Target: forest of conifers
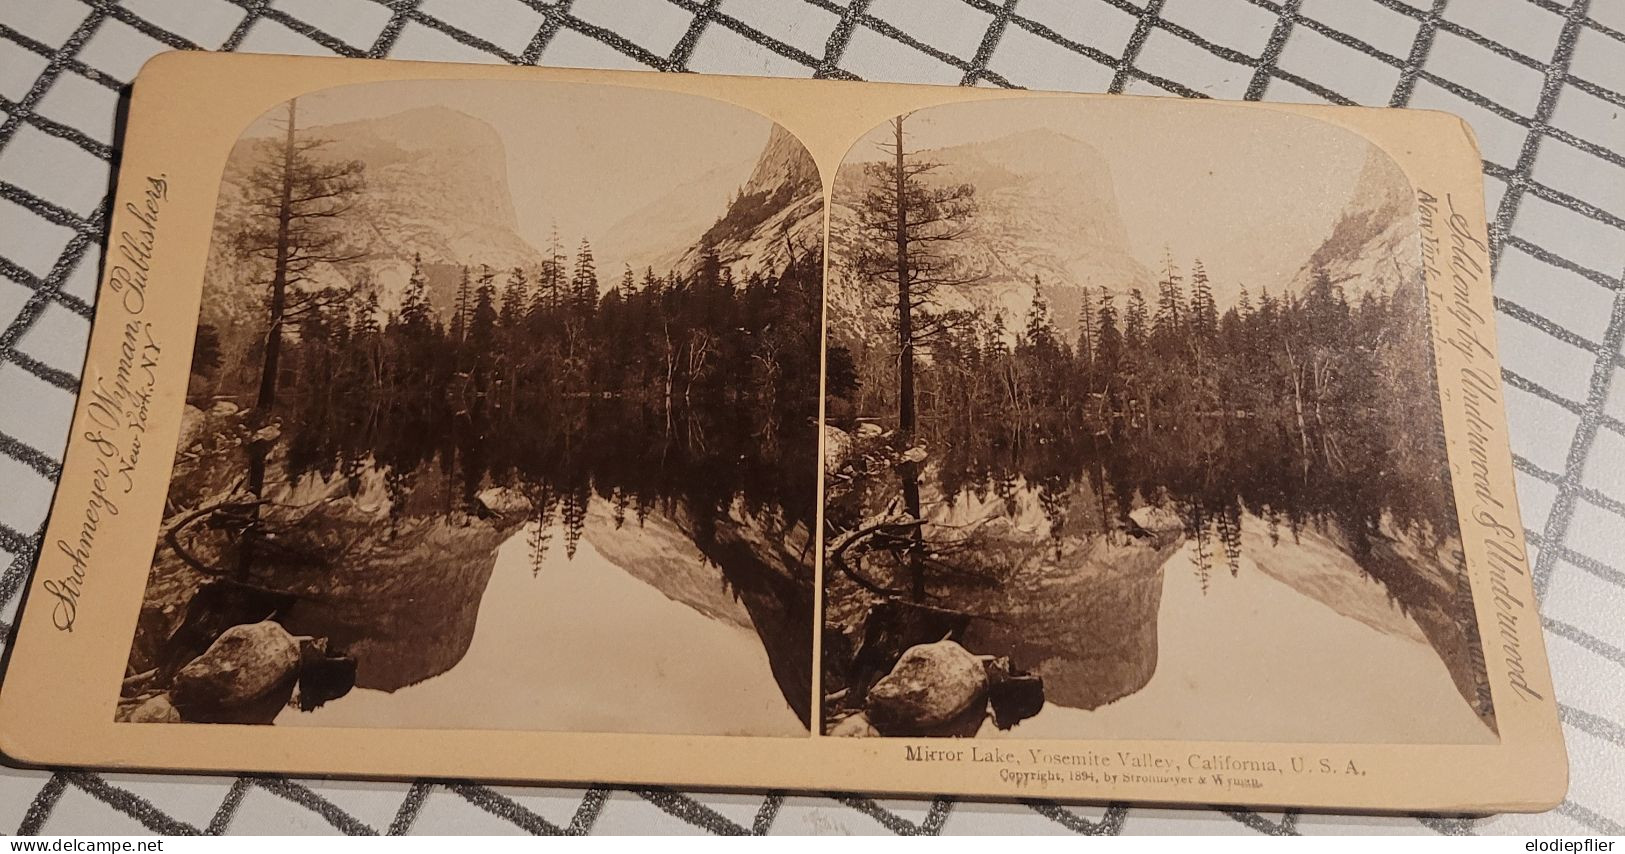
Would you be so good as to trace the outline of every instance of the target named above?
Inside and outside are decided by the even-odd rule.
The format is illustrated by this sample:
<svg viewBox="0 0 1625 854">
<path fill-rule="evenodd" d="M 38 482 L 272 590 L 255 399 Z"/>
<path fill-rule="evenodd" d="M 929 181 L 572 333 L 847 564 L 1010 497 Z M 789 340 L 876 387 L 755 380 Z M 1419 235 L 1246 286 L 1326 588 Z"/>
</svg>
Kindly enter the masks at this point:
<svg viewBox="0 0 1625 854">
<path fill-rule="evenodd" d="M 955 241 L 973 239 L 975 187 L 934 186 L 927 177 L 935 165 L 905 156 L 899 120 L 894 162 L 865 166 L 878 180 L 856 214 L 872 240 L 855 261 L 892 326 L 876 340 L 831 339 L 826 356 L 830 422 L 851 430 L 861 419 L 890 428 L 896 473 L 828 496 L 826 535 L 853 531 L 900 493 L 911 516 L 922 516 L 918 491 L 925 478 L 949 504 L 967 490 L 1013 500 L 1017 490 L 1032 490 L 1059 533 L 1072 486 L 1087 481 L 1099 497 L 1096 527 L 1108 535 L 1130 526 L 1129 511 L 1144 503 L 1177 510 L 1197 543 L 1203 575 L 1221 558 L 1235 570 L 1244 513 L 1296 530 L 1307 521 L 1335 524 L 1359 558 L 1375 539 L 1403 532 L 1436 546 L 1457 532 L 1435 406 L 1432 361 L 1419 281 L 1391 292 L 1314 269 L 1301 292 L 1245 293 L 1221 313 L 1206 269 L 1196 261 L 1186 276 L 1169 252 L 1153 295 L 1086 289 L 1074 339 L 1065 341 L 1039 297 L 1020 330 L 1005 330 L 1003 316 L 937 309 L 937 290 L 976 283 L 946 260 Z M 555 243 L 537 269 L 465 266 L 450 311 L 433 306 L 419 261 L 395 309 L 386 311 L 364 275 L 350 286 L 315 287 L 305 276 L 311 268 L 350 269 L 371 250 L 354 244 L 353 204 L 365 188 L 362 165 L 324 159 L 319 137 L 297 133 L 291 104 L 282 140 L 264 141 L 246 193 L 247 226 L 234 243 L 242 265 L 266 269 L 264 344 L 223 368 L 208 327 L 200 329 L 196 368 L 214 395 L 249 402 L 257 427 L 276 422 L 285 441 L 287 477 L 373 467 L 385 471 L 399 512 L 405 512 L 415 478 L 432 465 L 459 487 L 440 510 L 466 509 L 485 485 L 513 485 L 527 492 L 544 522 L 561 513 L 572 551 L 592 494 L 613 503 L 617 519 L 673 497 L 717 510 L 736 497 L 813 521 L 823 257 L 816 247 L 793 247 L 785 268 L 737 278 L 712 247 L 701 245 L 687 273 L 624 270 L 605 288 L 585 239 L 572 260 Z M 249 492 L 262 494 L 266 460 L 249 446 Z M 907 316 L 886 306 L 901 276 Z M 898 220 L 905 222 L 906 252 L 895 252 Z"/>
<path fill-rule="evenodd" d="M 1304 294 L 1261 294 L 1256 303 L 1244 290 L 1235 306 L 1218 313 L 1206 271 L 1196 262 L 1187 285 L 1171 258 L 1163 269 L 1154 303 L 1136 289 L 1125 299 L 1109 291 L 1086 292 L 1075 341 L 1062 339 L 1039 296 L 1012 345 L 998 317 L 951 323 L 924 345 L 917 376 L 918 442 L 929 450 L 936 490 L 950 501 L 966 489 L 1011 498 L 1018 485 L 1035 490 L 1055 532 L 1063 526 L 1067 491 L 1082 479 L 1116 503 L 1100 530 L 1121 529 L 1138 503 L 1167 504 L 1180 513 L 1203 553 L 1236 568 L 1243 511 L 1295 529 L 1310 520 L 1335 522 L 1356 550 L 1365 549 L 1384 521 L 1438 543 L 1456 534 L 1456 519 L 1448 481 L 1440 476 L 1444 451 L 1436 412 L 1431 408 L 1433 367 L 1419 288 L 1400 294 L 1368 292 L 1353 301 L 1320 270 Z M 884 359 L 862 359 L 862 388 L 830 408 L 851 418 L 874 413 L 889 427 L 896 388 Z"/>
<path fill-rule="evenodd" d="M 264 498 L 272 444 L 286 449 L 278 475 L 292 482 L 305 475 L 383 471 L 396 515 L 473 511 L 476 492 L 495 485 L 518 488 L 530 499 L 539 527 L 534 558 L 539 561 L 553 520 L 561 517 L 572 556 L 594 494 L 612 503 L 617 523 L 662 501 L 682 500 L 700 530 L 737 498 L 813 525 L 823 259 L 819 249 L 790 246 L 788 262 L 738 278 L 710 244 L 696 247 L 686 272 L 623 269 L 613 281 L 601 283 L 590 244 L 583 239 L 573 260 L 554 242 L 536 269 L 465 266 L 450 309 L 433 304 L 422 258 L 416 258 L 397 307 L 385 310 L 364 261 L 374 256 L 356 204 L 366 192 L 364 165 L 327 157 L 320 135 L 296 128 L 296 105 L 289 104 L 282 139 L 262 141 L 246 184 L 242 233 L 218 235 L 255 289 L 263 289 L 234 349 L 222 345 L 223 330 L 200 326 L 191 389 L 244 406 L 252 429 L 275 428 L 275 440 L 246 443 L 247 493 Z M 257 524 L 243 529 L 240 567 L 251 563 Z M 432 473 L 440 487 L 418 491 L 418 481 Z"/>
<path fill-rule="evenodd" d="M 374 292 L 328 302 L 306 314 L 289 340 L 278 379 L 277 408 L 289 440 L 288 473 L 350 471 L 364 464 L 388 468 L 391 490 L 404 497 L 415 471 L 434 462 L 455 474 L 467 503 L 486 481 L 520 486 L 547 515 L 559 508 L 572 552 L 592 492 L 614 503 L 618 517 L 673 496 L 723 505 L 736 493 L 811 522 L 814 472 L 809 469 L 818 388 L 817 337 L 822 258 L 815 249 L 772 276 L 753 274 L 740 283 L 708 248 L 693 275 L 633 276 L 629 268 L 601 297 L 590 246 L 584 240 L 574 263 L 555 250 L 538 271 L 465 269 L 451 319 L 443 323 L 431 308 L 422 271 L 415 268 L 398 312 L 381 312 Z M 249 376 L 224 384 L 246 390 Z"/>
<path fill-rule="evenodd" d="M 1244 515 L 1266 519 L 1272 538 L 1316 522 L 1339 533 L 1356 560 L 1404 605 L 1424 582 L 1418 573 L 1369 557 L 1373 544 L 1403 537 L 1426 551 L 1449 546 L 1459 534 L 1439 418 L 1425 296 L 1419 275 L 1390 288 L 1361 280 L 1337 281 L 1319 264 L 1310 265 L 1307 287 L 1241 294 L 1221 312 L 1208 269 L 1197 259 L 1186 272 L 1167 250 L 1151 295 L 1133 287 L 1085 287 L 1074 338 L 1060 334 L 1042 296 L 1035 296 L 1022 329 L 1006 329 L 1004 315 L 992 309 L 946 309 L 944 294 L 977 286 L 978 271 L 965 269 L 954 244 L 975 239 L 976 187 L 943 185 L 930 177 L 939 164 L 906 152 L 903 119 L 897 119 L 884 161 L 863 165 L 868 192 L 852 206 L 853 247 L 842 260 L 878 322 L 868 334 L 831 333 L 828 420 L 861 438 L 865 423 L 885 432 L 857 455 L 869 461 L 836 476 L 826 488 L 826 541 L 835 546 L 869 536 L 870 584 L 930 597 L 932 575 L 946 580 L 975 567 L 978 557 L 952 525 L 913 522 L 930 514 L 928 495 L 950 509 L 965 496 L 998 496 L 1015 517 L 1021 495 L 1035 496 L 1058 546 L 1064 529 L 1115 536 L 1135 528 L 1129 512 L 1144 505 L 1175 511 L 1193 542 L 1204 587 L 1216 565 L 1237 572 Z M 1082 483 L 1097 500 L 1084 512 L 1073 488 Z M 912 533 L 872 529 L 889 514 Z"/>
</svg>

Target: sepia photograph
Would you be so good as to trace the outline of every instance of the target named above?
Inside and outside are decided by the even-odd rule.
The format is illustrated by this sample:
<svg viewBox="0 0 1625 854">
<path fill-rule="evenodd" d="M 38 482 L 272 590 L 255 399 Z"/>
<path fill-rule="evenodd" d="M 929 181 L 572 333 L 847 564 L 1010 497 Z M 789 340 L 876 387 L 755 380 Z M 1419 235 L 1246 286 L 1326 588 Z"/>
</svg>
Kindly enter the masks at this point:
<svg viewBox="0 0 1625 854">
<path fill-rule="evenodd" d="M 244 131 L 227 160 L 216 207 L 180 440 L 115 717 L 122 721 L 807 737 L 812 718 L 824 201 L 817 166 L 796 137 L 758 113 L 704 97 L 611 85 L 473 80 L 415 80 L 352 85 L 314 92 L 275 106 Z"/>
<path fill-rule="evenodd" d="M 1011 99 L 938 106 L 895 117 L 858 142 L 837 171 L 830 215 L 825 391 L 821 733 L 844 736 L 1487 744 L 1499 739 L 1447 460 L 1425 284 L 1417 194 L 1397 163 L 1360 135 L 1305 115 L 1193 103 L 1154 110 L 1140 100 L 1070 105 Z"/>
</svg>

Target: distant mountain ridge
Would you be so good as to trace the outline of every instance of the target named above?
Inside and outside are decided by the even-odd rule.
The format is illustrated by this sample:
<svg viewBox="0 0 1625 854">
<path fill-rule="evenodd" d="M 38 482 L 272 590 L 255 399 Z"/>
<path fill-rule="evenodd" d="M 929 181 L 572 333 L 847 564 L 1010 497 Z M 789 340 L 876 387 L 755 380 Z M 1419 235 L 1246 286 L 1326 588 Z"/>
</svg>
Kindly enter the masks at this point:
<svg viewBox="0 0 1625 854">
<path fill-rule="evenodd" d="M 976 212 L 970 235 L 951 250 L 951 259 L 980 278 L 975 283 L 946 289 L 939 296 L 944 309 L 975 309 L 1002 316 L 1012 334 L 1025 324 L 1035 292 L 1044 296 L 1057 327 L 1069 337 L 1075 335 L 1084 287 L 1124 294 L 1136 287 L 1150 287 L 1155 279 L 1133 255 L 1107 159 L 1093 146 L 1058 132 L 1043 129 L 1021 132 L 989 141 L 918 152 L 914 158 L 940 164 L 926 179 L 935 186 L 967 183 L 975 187 Z M 849 163 L 837 175 L 831 219 L 831 251 L 833 260 L 829 285 L 831 325 L 835 330 L 866 328 L 872 322 L 865 302 L 878 296 L 845 261 L 856 256 L 855 207 L 873 182 L 861 164 Z"/>
<path fill-rule="evenodd" d="M 1295 274 L 1288 287 L 1299 293 L 1311 283 L 1316 267 L 1325 271 L 1333 283 L 1343 288 L 1351 302 L 1368 292 L 1394 292 L 1403 285 L 1417 283 L 1421 274 L 1421 243 L 1415 202 L 1408 179 L 1390 156 L 1372 147 L 1356 181 L 1354 191 L 1327 238 Z"/>
<path fill-rule="evenodd" d="M 815 250 L 822 237 L 823 187 L 816 163 L 801 142 L 785 128 L 775 125 L 744 184 L 730 187 L 718 206 L 722 213 L 704 227 L 672 230 L 665 225 L 671 212 L 692 206 L 692 198 L 716 192 L 717 184 L 706 176 L 683 186 L 618 222 L 609 232 L 616 243 L 631 243 L 630 237 L 643 238 L 642 248 L 628 254 L 626 261 L 637 271 L 651 266 L 658 275 L 670 271 L 687 273 L 695 269 L 702 246 L 712 244 L 724 264 L 735 267 L 736 277 L 783 268 L 792 250 L 798 253 Z"/>
<path fill-rule="evenodd" d="M 547 254 L 521 236 L 509 182 L 506 147 L 499 132 L 486 122 L 449 107 L 416 108 L 387 116 L 300 129 L 305 138 L 323 140 L 317 155 L 330 160 L 360 160 L 364 165 L 364 189 L 352 218 L 358 242 L 371 250 L 370 257 L 351 266 L 350 278 L 370 280 L 385 311 L 398 309 L 416 256 L 421 258 L 430 304 L 442 320 L 451 316 L 464 266 L 477 278 L 482 264 L 491 267 L 500 284 L 516 266 L 534 280 Z M 822 227 L 822 183 L 810 154 L 792 134 L 775 124 L 742 185 L 746 163 L 721 164 L 624 218 L 600 237 L 588 234 L 598 260 L 601 288 L 617 283 L 623 263 L 640 272 L 647 266 L 659 273 L 692 271 L 704 242 L 714 243 L 725 264 L 734 265 L 736 275 L 781 268 L 791 252 L 816 250 Z M 262 136 L 238 140 L 224 174 L 222 208 L 242 200 L 246 179 L 278 139 Z M 244 287 L 212 308 L 222 318 L 251 314 L 260 298 Z M 347 284 L 334 270 L 313 271 L 335 287 Z M 573 261 L 574 240 L 565 249 Z"/>
<path fill-rule="evenodd" d="M 452 264 L 485 263 L 497 268 L 540 263 L 541 253 L 518 233 L 518 220 L 510 192 L 506 148 L 499 133 L 487 123 L 449 108 L 426 107 L 377 118 L 315 128 L 312 135 L 332 140 L 325 150 L 329 156 L 366 162 L 366 176 L 374 240 L 394 256 L 408 259 L 420 252 L 426 262 Z"/>
<path fill-rule="evenodd" d="M 1037 129 L 980 142 L 917 152 L 911 158 L 940 164 L 925 179 L 935 187 L 967 183 L 975 188 L 976 211 L 968 235 L 945 252 L 963 277 L 977 277 L 975 282 L 940 290 L 940 309 L 971 309 L 1002 318 L 1010 341 L 1025 324 L 1036 292 L 1044 297 L 1054 324 L 1069 341 L 1076 338 L 1084 288 L 1097 300 L 1103 292 L 1125 297 L 1138 287 L 1153 304 L 1160 270 L 1150 270 L 1136 258 L 1121 214 L 1109 160 L 1090 144 L 1056 131 Z M 1261 284 L 1275 293 L 1304 291 L 1318 265 L 1353 299 L 1369 291 L 1391 291 L 1420 272 L 1420 250 L 1409 184 L 1392 159 L 1373 147 L 1330 234 L 1288 281 L 1252 283 L 1255 298 Z M 855 207 L 874 182 L 860 163 L 847 163 L 836 177 L 831 216 L 828 316 L 832 334 L 876 340 L 895 296 L 863 279 L 852 265 L 858 242 Z M 1212 285 L 1221 310 L 1234 303 L 1241 285 L 1217 275 Z M 1179 261 L 1188 290 L 1188 258 Z M 1119 313 L 1127 300 L 1117 300 Z"/>
<path fill-rule="evenodd" d="M 350 216 L 355 242 L 369 249 L 369 257 L 350 266 L 350 281 L 369 280 L 386 311 L 398 307 L 416 256 L 422 258 L 431 305 L 444 317 L 451 313 L 462 267 L 486 264 L 501 272 L 515 266 L 534 268 L 544 256 L 518 233 L 517 218 L 509 188 L 506 150 L 500 134 L 486 122 L 447 107 L 423 107 L 381 117 L 299 129 L 303 139 L 324 141 L 312 155 L 330 161 L 358 160 L 364 164 L 363 189 Z M 267 150 L 276 148 L 281 141 L 270 137 L 240 138 L 229 157 L 222 184 L 222 206 L 242 199 L 245 184 Z M 335 270 L 311 270 L 320 285 L 347 286 Z M 245 306 L 224 306 L 225 311 L 239 311 Z M 241 294 L 255 305 L 258 295 Z"/>
</svg>

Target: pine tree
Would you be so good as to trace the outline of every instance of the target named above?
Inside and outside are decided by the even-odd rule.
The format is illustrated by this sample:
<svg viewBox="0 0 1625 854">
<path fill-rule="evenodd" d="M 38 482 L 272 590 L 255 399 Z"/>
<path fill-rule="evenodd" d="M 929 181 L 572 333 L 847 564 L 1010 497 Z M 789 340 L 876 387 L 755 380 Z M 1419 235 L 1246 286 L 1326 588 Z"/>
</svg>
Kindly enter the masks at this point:
<svg viewBox="0 0 1625 854">
<path fill-rule="evenodd" d="M 1239 575 L 1240 558 L 1242 554 L 1241 525 L 1241 510 L 1235 501 L 1227 503 L 1217 520 L 1219 537 L 1225 554 L 1226 563 L 1233 578 Z"/>
<path fill-rule="evenodd" d="M 566 303 L 566 290 L 565 273 L 568 261 L 560 242 L 556 224 L 550 235 L 548 252 L 538 277 L 538 287 L 533 304 L 533 315 L 552 316 Z"/>
<path fill-rule="evenodd" d="M 1022 335 L 1022 341 L 1037 352 L 1045 354 L 1052 353 L 1059 349 L 1059 340 L 1049 313 L 1048 304 L 1042 295 L 1035 290 L 1030 305 L 1027 324 Z"/>
<path fill-rule="evenodd" d="M 379 302 L 376 290 L 369 290 L 362 299 L 354 303 L 354 316 L 351 324 L 351 328 L 355 336 L 375 336 L 380 332 L 381 328 L 379 320 Z"/>
<path fill-rule="evenodd" d="M 1111 375 L 1119 369 L 1124 343 L 1123 333 L 1118 329 L 1115 296 L 1103 290 L 1100 297 L 1100 302 L 1097 314 L 1097 328 L 1095 337 L 1097 352 L 1097 361 L 1101 370 L 1111 382 Z"/>
<path fill-rule="evenodd" d="M 1242 285 L 1235 305 L 1223 315 L 1220 325 L 1220 335 L 1223 342 L 1222 346 L 1235 366 L 1242 369 L 1251 362 L 1256 342 L 1250 332 L 1254 309 L 1248 289 Z M 1232 370 L 1226 380 L 1234 389 L 1233 397 L 1244 396 L 1250 389 L 1250 384 L 1244 380 L 1237 370 Z"/>
<path fill-rule="evenodd" d="M 1258 308 L 1254 315 L 1255 336 L 1261 333 L 1271 335 L 1275 333 L 1275 324 L 1279 314 L 1280 306 L 1279 300 L 1271 295 L 1267 286 L 1262 289 Z"/>
<path fill-rule="evenodd" d="M 489 355 L 489 348 L 494 344 L 493 333 L 497 319 L 497 290 L 494 282 L 495 272 L 488 266 L 482 265 L 482 271 L 475 293 L 468 323 L 467 338 L 483 349 L 480 355 Z"/>
<path fill-rule="evenodd" d="M 1175 341 L 1184 333 L 1184 301 L 1182 297 L 1182 278 L 1174 261 L 1171 251 L 1165 249 L 1162 277 L 1159 279 L 1157 308 L 1154 320 L 1153 334 L 1156 339 L 1164 344 Z"/>
<path fill-rule="evenodd" d="M 1134 349 L 1139 349 L 1145 344 L 1148 331 L 1148 304 L 1141 289 L 1135 287 L 1130 294 L 1128 308 L 1125 317 L 1124 338 L 1125 344 Z"/>
<path fill-rule="evenodd" d="M 1200 338 L 1211 338 L 1217 330 L 1218 312 L 1209 279 L 1201 260 L 1197 259 L 1194 264 L 1191 280 L 1191 298 L 1188 318 L 1191 334 Z"/>
<path fill-rule="evenodd" d="M 361 300 L 355 302 L 355 317 L 352 324 L 356 346 L 354 352 L 358 362 L 357 375 L 363 378 L 373 388 L 381 388 L 384 369 L 384 357 L 382 336 L 381 313 L 377 291 L 370 288 Z"/>
<path fill-rule="evenodd" d="M 474 296 L 469 268 L 465 266 L 461 268 L 461 276 L 455 300 L 451 336 L 454 342 L 461 343 L 467 340 L 469 326 L 473 309 Z"/>
<path fill-rule="evenodd" d="M 320 156 L 328 142 L 298 127 L 298 99 L 287 101 L 285 116 L 276 120 L 280 137 L 261 146 L 263 154 L 245 180 L 246 206 L 251 213 L 238 237 L 237 250 L 245 257 L 263 261 L 264 277 L 254 283 L 263 287 L 268 333 L 263 350 L 257 397 L 252 408 L 256 419 L 271 418 L 282 370 L 279 361 L 287 330 L 335 305 L 343 304 L 355 291 L 310 287 L 312 271 L 354 261 L 361 253 L 351 245 L 347 221 L 363 188 L 364 165 L 358 161 L 340 161 Z M 248 489 L 258 496 L 263 480 L 263 460 L 254 461 Z"/>
<path fill-rule="evenodd" d="M 500 314 L 502 324 L 507 327 L 513 327 L 524 314 L 529 300 L 527 279 L 522 268 L 515 265 L 511 270 L 503 292 Z"/>
<path fill-rule="evenodd" d="M 627 510 L 630 505 L 628 493 L 621 487 L 616 485 L 612 490 L 611 502 L 613 510 L 612 516 L 615 530 L 620 530 L 624 525 Z"/>
<path fill-rule="evenodd" d="M 718 286 L 722 279 L 722 265 L 719 253 L 714 244 L 707 242 L 701 246 L 700 259 L 696 269 L 701 291 L 707 291 Z"/>
<path fill-rule="evenodd" d="M 1001 356 L 1007 355 L 1009 351 L 1006 343 L 1007 325 L 1003 311 L 998 311 L 991 321 L 987 323 L 983 340 L 983 360 L 992 361 Z"/>
<path fill-rule="evenodd" d="M 528 540 L 533 576 L 538 576 L 551 540 L 555 508 L 558 502 L 558 497 L 550 484 L 544 480 L 533 492 L 532 499 L 531 528 Z"/>
<path fill-rule="evenodd" d="M 399 319 L 400 326 L 414 339 L 421 339 L 428 332 L 431 321 L 431 308 L 428 300 L 425 277 L 422 270 L 421 254 L 416 254 L 414 258 L 413 266 L 403 298 Z"/>
<path fill-rule="evenodd" d="M 1095 349 L 1094 338 L 1096 322 L 1090 287 L 1085 286 L 1081 290 L 1081 301 L 1078 319 L 1078 335 L 1076 355 L 1087 366 L 1091 366 L 1095 358 Z"/>
<path fill-rule="evenodd" d="M 916 348 L 952 331 L 940 319 L 929 316 L 934 293 L 942 287 L 969 282 L 956 274 L 941 253 L 933 250 L 963 237 L 975 213 L 974 188 L 968 184 L 946 185 L 928 182 L 926 175 L 938 166 L 911 156 L 905 147 L 906 114 L 892 118 L 886 158 L 863 167 L 872 184 L 855 208 L 860 245 L 858 266 L 861 272 L 885 292 L 874 295 L 896 308 L 896 397 L 898 409 L 897 442 L 912 447 L 917 428 Z M 925 601 L 925 549 L 919 527 L 914 527 L 912 546 L 906 549 L 911 598 Z M 906 461 L 899 468 L 904 512 L 917 519 L 924 519 L 919 487 L 919 465 Z"/>
<path fill-rule="evenodd" d="M 582 493 L 586 491 L 571 489 L 564 494 L 562 502 L 562 517 L 565 525 L 566 545 L 566 555 L 568 559 L 574 559 L 579 542 L 583 534 L 590 496 Z"/>
<path fill-rule="evenodd" d="M 570 289 L 573 304 L 580 313 L 590 315 L 596 307 L 599 294 L 599 286 L 592 249 L 588 240 L 583 238 L 579 247 Z"/>
</svg>

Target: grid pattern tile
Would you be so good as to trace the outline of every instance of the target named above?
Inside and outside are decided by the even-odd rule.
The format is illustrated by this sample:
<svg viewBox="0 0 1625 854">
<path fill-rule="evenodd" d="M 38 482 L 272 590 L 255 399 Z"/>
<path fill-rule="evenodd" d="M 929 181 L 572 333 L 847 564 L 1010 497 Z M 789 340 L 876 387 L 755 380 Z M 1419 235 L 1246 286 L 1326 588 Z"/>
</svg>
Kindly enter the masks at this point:
<svg viewBox="0 0 1625 854">
<path fill-rule="evenodd" d="M 1233 830 L 1266 834 L 1432 831 L 1440 833 L 1625 833 L 1625 673 L 1625 220 L 1625 0 L 625 0 L 36 0 L 0 8 L 0 466 L 0 635 L 9 638 L 20 591 L 34 564 L 65 441 L 93 309 L 97 249 L 105 230 L 117 94 L 149 56 L 169 48 L 648 69 L 1436 108 L 1468 118 L 1483 143 L 1500 328 L 1518 485 L 1573 767 L 1569 800 L 1538 816 L 1381 818 L 951 800 L 886 801 L 845 794 L 691 794 L 665 789 L 502 788 L 450 782 L 349 783 L 268 777 L 198 778 L 0 769 L 0 830 L 22 833 L 411 833 L 699 831 L 715 833 L 1180 833 Z"/>
</svg>

